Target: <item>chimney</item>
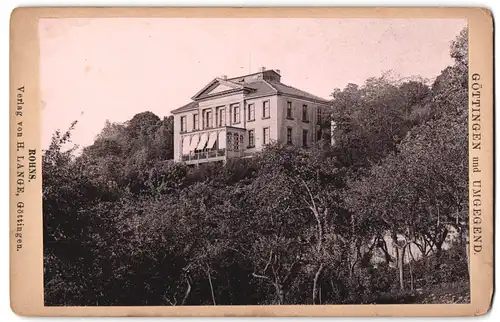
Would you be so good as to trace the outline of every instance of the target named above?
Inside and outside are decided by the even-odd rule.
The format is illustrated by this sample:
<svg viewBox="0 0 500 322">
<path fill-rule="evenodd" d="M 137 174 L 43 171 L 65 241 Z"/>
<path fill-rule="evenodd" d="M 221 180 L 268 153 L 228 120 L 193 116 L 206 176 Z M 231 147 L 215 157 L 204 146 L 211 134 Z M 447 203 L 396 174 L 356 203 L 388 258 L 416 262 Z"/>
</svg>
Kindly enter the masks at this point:
<svg viewBox="0 0 500 322">
<path fill-rule="evenodd" d="M 223 75 L 222 74 L 221 79 L 226 80 L 227 80 L 227 75 Z"/>
<path fill-rule="evenodd" d="M 264 67 L 260 67 L 259 72 L 265 72 L 266 70 L 266 68 Z"/>
<path fill-rule="evenodd" d="M 276 69 L 275 72 L 280 75 L 281 75 L 281 73 L 279 69 Z"/>
</svg>

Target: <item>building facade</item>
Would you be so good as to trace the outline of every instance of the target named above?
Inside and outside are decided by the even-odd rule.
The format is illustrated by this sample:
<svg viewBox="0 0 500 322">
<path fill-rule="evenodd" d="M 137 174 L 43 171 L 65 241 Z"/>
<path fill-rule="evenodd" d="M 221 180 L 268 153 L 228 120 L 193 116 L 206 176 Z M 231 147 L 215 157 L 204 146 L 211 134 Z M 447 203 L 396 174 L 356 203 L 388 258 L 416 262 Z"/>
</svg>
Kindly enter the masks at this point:
<svg viewBox="0 0 500 322">
<path fill-rule="evenodd" d="M 282 83 L 280 70 L 267 70 L 263 67 L 257 73 L 231 78 L 224 76 L 213 80 L 192 97 L 192 102 L 172 111 L 174 118 L 174 160 L 194 164 L 226 160 L 230 158 L 250 156 L 261 149 L 267 144 L 277 141 L 292 145 L 308 147 L 321 138 L 322 134 L 319 124 L 324 116 L 329 104 L 327 100 Z"/>
</svg>

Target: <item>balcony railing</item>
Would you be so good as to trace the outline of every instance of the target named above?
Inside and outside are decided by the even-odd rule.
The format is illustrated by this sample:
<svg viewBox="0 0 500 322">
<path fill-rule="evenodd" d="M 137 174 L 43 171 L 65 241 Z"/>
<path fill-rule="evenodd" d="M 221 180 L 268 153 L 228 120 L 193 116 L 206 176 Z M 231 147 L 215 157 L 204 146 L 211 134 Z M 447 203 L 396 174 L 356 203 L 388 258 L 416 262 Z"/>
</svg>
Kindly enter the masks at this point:
<svg viewBox="0 0 500 322">
<path fill-rule="evenodd" d="M 244 156 L 245 136 L 246 130 L 242 128 L 228 127 L 219 127 L 221 128 L 209 129 L 187 133 L 182 133 L 180 139 L 180 159 L 188 164 L 193 164 L 216 161 L 224 161 L 229 158 L 240 157 Z"/>
<path fill-rule="evenodd" d="M 182 155 L 182 161 L 189 163 L 199 163 L 211 161 L 216 161 L 216 159 L 224 160 L 226 155 L 226 150 L 224 149 L 217 149 L 215 150 L 191 152 L 190 154 Z"/>
</svg>

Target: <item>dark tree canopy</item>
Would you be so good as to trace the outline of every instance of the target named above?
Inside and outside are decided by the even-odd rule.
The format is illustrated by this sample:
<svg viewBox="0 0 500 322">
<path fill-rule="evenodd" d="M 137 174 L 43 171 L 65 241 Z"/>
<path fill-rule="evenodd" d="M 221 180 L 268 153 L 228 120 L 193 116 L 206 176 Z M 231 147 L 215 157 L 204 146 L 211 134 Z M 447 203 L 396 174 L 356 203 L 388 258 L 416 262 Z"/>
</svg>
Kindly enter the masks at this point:
<svg viewBox="0 0 500 322">
<path fill-rule="evenodd" d="M 418 78 L 396 79 L 388 74 L 368 79 L 364 84 L 349 84 L 343 89 L 334 89 L 330 118 L 335 122 L 334 145 L 321 142 L 309 149 L 273 144 L 251 158 L 191 167 L 173 161 L 173 117 L 161 118 L 150 112 L 139 113 L 125 123 L 107 122 L 93 144 L 76 156 L 74 149 L 62 149 L 70 142 L 72 127 L 66 133 L 56 132 L 43 157 L 44 286 L 46 305 L 179 305 L 405 303 L 468 302 L 468 278 L 467 249 L 468 224 L 467 127 L 467 30 L 463 30 L 449 48 L 455 63 L 442 71 L 432 84 Z"/>
</svg>

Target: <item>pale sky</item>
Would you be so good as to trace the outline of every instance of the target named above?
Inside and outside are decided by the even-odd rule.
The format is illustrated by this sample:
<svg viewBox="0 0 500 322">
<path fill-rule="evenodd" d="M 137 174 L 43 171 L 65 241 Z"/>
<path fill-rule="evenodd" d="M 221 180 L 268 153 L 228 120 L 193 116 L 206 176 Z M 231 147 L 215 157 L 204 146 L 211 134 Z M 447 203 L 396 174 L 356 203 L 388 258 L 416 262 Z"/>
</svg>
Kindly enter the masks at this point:
<svg viewBox="0 0 500 322">
<path fill-rule="evenodd" d="M 43 19 L 39 21 L 41 85 L 43 116 L 42 145 L 46 148 L 54 131 L 59 128 L 65 131 L 73 120 L 79 121 L 73 134 L 73 142 L 82 146 L 91 145 L 107 119 L 113 122 L 123 122 L 144 111 L 150 111 L 161 117 L 170 115 L 170 111 L 189 102 L 191 97 L 214 78 L 223 75 L 233 77 L 257 71 L 263 65 L 268 69 L 280 69 L 283 83 L 305 90 L 327 99 L 335 87 L 342 88 L 349 83 L 362 84 L 367 78 L 380 75 L 389 69 L 404 77 L 419 75 L 432 80 L 447 66 L 453 64 L 449 54 L 450 43 L 466 25 L 466 19 L 268 19 L 244 18 L 236 19 L 128 18 L 60 19 Z"/>
</svg>

